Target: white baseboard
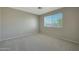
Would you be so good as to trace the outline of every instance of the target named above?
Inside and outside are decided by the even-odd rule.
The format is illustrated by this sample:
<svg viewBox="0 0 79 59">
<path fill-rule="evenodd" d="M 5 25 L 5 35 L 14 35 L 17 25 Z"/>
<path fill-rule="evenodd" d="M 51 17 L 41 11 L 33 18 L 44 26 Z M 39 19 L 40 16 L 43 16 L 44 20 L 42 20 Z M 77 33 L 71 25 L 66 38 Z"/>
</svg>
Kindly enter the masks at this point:
<svg viewBox="0 0 79 59">
<path fill-rule="evenodd" d="M 74 43 L 79 44 L 79 42 L 71 39 L 66 38 L 62 38 L 62 40 L 68 41 Z"/>
<path fill-rule="evenodd" d="M 1 40 L 0 41 L 3 41 L 13 39 L 23 37 L 25 37 L 37 34 L 37 32 L 32 32 L 34 33 L 30 32 L 32 33 L 22 33 L 18 35 L 14 34 L 16 35 L 9 37 L 6 38 L 6 37 L 1 38 L 3 39 Z"/>
<path fill-rule="evenodd" d="M 23 33 L 19 35 L 14 35 L 13 37 L 3 38 L 2 39 L 4 40 L 0 40 L 1 41 L 12 39 L 21 37 L 25 37 L 37 34 L 37 32 L 33 32 L 35 33 L 25 33 L 27 34 Z M 79 42 L 74 40 L 62 37 L 61 39 L 66 41 L 74 43 L 79 44 Z M 43 34 L 45 35 L 47 34 L 41 33 L 39 34 Z M 48 34 L 48 36 L 49 36 L 49 35 Z M 50 35 L 50 37 L 51 37 L 51 36 Z M 55 37 L 54 36 L 54 38 L 55 38 Z"/>
<path fill-rule="evenodd" d="M 58 38 L 55 36 L 56 37 L 52 36 L 48 35 L 49 34 L 39 33 L 42 34 L 47 35 L 50 37 L 51 37 L 63 40 L 70 42 L 77 44 L 79 44 L 79 41 L 73 40 L 70 38 L 66 38 L 68 37 L 61 36 L 61 38 Z"/>
</svg>

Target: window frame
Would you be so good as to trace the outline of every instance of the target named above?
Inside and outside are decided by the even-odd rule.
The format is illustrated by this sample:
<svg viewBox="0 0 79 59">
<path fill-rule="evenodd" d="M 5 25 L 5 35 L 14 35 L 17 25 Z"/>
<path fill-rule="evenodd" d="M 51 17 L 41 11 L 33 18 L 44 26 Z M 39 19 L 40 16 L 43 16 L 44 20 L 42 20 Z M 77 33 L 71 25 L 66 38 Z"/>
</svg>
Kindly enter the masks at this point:
<svg viewBox="0 0 79 59">
<path fill-rule="evenodd" d="M 49 14 L 43 16 L 43 24 L 44 28 L 63 28 L 64 24 L 64 13 L 62 12 L 58 12 Z M 53 27 L 48 27 L 44 25 L 44 17 L 53 15 L 57 14 L 61 13 L 62 13 L 62 24 L 63 22 L 62 26 L 55 27 L 51 26 Z"/>
</svg>

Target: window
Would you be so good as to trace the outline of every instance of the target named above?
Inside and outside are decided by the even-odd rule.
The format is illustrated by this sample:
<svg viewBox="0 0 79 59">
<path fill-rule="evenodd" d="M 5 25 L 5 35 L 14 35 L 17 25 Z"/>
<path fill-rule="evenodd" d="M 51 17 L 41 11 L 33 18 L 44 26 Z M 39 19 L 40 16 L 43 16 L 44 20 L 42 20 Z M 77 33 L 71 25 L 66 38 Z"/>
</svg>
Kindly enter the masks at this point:
<svg viewBox="0 0 79 59">
<path fill-rule="evenodd" d="M 63 13 L 57 13 L 52 15 L 46 16 L 44 16 L 44 27 L 52 27 L 59 28 L 63 26 Z"/>
</svg>

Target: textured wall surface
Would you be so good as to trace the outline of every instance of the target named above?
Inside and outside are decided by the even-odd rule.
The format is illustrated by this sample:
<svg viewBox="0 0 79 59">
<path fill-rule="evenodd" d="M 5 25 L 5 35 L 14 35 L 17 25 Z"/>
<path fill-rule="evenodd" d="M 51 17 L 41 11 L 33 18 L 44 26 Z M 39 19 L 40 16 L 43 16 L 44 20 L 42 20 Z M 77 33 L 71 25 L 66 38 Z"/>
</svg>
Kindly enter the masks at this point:
<svg viewBox="0 0 79 59">
<path fill-rule="evenodd" d="M 5 40 L 11 38 L 23 36 L 30 35 L 34 33 L 37 33 L 38 31 L 38 16 L 28 13 L 21 11 L 9 8 L 1 8 L 2 10 L 2 17 L 4 17 L 0 20 L 2 20 L 2 27 L 3 31 L 2 29 L 3 36 L 2 34 L 3 38 L 2 40 Z"/>
<path fill-rule="evenodd" d="M 1 39 L 1 7 L 0 9 L 0 41 Z"/>
</svg>

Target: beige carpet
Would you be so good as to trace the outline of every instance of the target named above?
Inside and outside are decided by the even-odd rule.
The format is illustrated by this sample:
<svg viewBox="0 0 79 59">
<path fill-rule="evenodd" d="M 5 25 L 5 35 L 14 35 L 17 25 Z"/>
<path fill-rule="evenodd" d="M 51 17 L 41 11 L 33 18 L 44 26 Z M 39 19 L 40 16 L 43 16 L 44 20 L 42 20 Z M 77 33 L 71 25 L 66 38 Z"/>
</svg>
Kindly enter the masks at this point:
<svg viewBox="0 0 79 59">
<path fill-rule="evenodd" d="M 0 42 L 0 50 L 3 51 L 1 50 L 6 51 L 4 50 L 9 51 L 74 51 L 75 49 L 75 51 L 79 50 L 79 45 L 77 44 L 66 41 L 62 40 L 49 37 L 46 35 L 40 34 L 36 34 L 38 35 L 34 35 L 27 37 L 21 37 L 14 39 L 7 40 L 3 41 Z"/>
</svg>

